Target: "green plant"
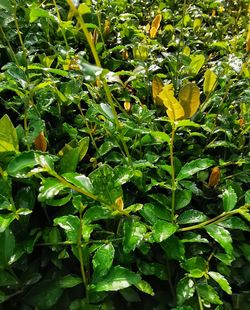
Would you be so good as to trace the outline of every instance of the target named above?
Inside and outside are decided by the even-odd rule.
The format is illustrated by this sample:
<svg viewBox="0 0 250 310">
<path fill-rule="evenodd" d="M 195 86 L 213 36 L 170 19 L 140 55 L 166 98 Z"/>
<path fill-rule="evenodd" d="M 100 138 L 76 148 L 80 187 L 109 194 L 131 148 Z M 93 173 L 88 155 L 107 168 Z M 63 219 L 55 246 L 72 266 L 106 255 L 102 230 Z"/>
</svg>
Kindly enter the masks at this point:
<svg viewBox="0 0 250 310">
<path fill-rule="evenodd" d="M 249 107 L 249 56 L 245 48 L 247 37 L 247 1 L 187 1 L 183 4 L 176 1 L 135 1 L 131 4 L 124 0 L 86 2 L 68 1 L 0 1 L 1 64 L 0 83 L 1 116 L 0 128 L 0 309 L 118 309 L 166 309 L 185 310 L 210 308 L 215 309 L 247 309 L 249 302 L 249 210 L 250 206 Z"/>
</svg>

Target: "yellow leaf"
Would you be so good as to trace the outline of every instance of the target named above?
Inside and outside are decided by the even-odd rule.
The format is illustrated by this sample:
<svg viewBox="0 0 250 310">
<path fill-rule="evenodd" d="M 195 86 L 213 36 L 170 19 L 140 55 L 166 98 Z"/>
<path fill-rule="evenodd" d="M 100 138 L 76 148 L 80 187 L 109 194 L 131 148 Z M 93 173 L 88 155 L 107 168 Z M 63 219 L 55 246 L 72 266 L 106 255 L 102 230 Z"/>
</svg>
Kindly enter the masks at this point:
<svg viewBox="0 0 250 310">
<path fill-rule="evenodd" d="M 189 118 L 190 118 L 195 114 L 198 109 L 200 105 L 200 91 L 196 84 L 192 83 L 189 83 L 184 86 L 181 89 L 179 93 L 179 97 L 180 105 L 183 107 L 184 111 L 184 119 Z"/>
<path fill-rule="evenodd" d="M 213 91 L 216 85 L 217 80 L 217 76 L 214 72 L 209 69 L 207 69 L 204 76 L 205 77 L 204 79 L 203 90 L 206 95 L 207 95 L 212 91 Z"/>
<path fill-rule="evenodd" d="M 247 38 L 246 47 L 246 51 L 249 52 L 250 52 L 250 26 L 249 24 Z"/>
<path fill-rule="evenodd" d="M 167 109 L 167 114 L 170 119 L 171 120 L 175 121 L 176 120 L 183 119 L 185 115 L 184 109 L 183 108 L 179 102 L 174 96 L 173 84 L 168 84 L 163 87 L 163 89 L 158 96 L 162 101 L 164 105 Z"/>
<path fill-rule="evenodd" d="M 152 82 L 152 95 L 154 103 L 159 104 L 161 103 L 159 99 L 158 100 L 158 96 L 161 91 L 163 87 L 163 83 L 161 79 L 157 76 L 154 76 Z"/>
<path fill-rule="evenodd" d="M 155 37 L 160 26 L 161 18 L 162 20 L 162 16 L 163 15 L 160 14 L 156 15 L 152 22 L 150 32 L 150 38 L 155 38 Z"/>
</svg>

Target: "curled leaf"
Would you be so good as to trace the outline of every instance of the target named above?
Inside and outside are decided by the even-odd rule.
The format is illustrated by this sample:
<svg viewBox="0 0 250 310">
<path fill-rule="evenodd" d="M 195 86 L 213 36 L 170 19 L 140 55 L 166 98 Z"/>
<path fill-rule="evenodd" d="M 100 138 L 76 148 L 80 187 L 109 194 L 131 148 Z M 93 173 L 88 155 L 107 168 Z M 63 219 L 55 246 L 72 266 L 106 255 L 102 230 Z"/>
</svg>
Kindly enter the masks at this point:
<svg viewBox="0 0 250 310">
<path fill-rule="evenodd" d="M 156 35 L 160 26 L 161 18 L 162 20 L 162 16 L 163 15 L 159 14 L 157 15 L 156 15 L 152 22 L 151 28 L 150 31 L 150 38 L 155 38 Z"/>
<path fill-rule="evenodd" d="M 47 148 L 47 142 L 43 132 L 40 132 L 40 133 L 37 137 L 34 142 L 34 145 L 36 150 L 41 150 L 39 151 L 45 152 Z"/>
</svg>

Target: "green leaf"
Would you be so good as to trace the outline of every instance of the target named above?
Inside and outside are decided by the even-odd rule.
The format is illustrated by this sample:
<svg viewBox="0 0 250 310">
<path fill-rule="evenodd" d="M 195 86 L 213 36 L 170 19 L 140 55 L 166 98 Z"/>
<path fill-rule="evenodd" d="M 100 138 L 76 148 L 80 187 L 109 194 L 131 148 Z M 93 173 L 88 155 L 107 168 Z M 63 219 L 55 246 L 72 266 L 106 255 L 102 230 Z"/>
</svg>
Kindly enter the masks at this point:
<svg viewBox="0 0 250 310">
<path fill-rule="evenodd" d="M 190 74 L 196 76 L 199 72 L 205 61 L 205 59 L 204 55 L 200 54 L 201 55 L 197 55 L 191 56 L 192 59 L 190 64 L 189 66 L 189 70 Z"/>
<path fill-rule="evenodd" d="M 217 272 L 209 271 L 208 273 L 211 278 L 218 283 L 223 290 L 228 294 L 230 295 L 232 294 L 232 290 L 228 282 L 224 276 Z"/>
<path fill-rule="evenodd" d="M 23 152 L 11 160 L 7 168 L 7 172 L 8 174 L 17 178 L 25 178 L 30 177 L 30 175 L 38 173 L 44 171 L 53 170 L 53 161 L 51 156 L 36 152 L 32 151 L 26 151 L 28 152 Z M 33 170 L 30 169 L 39 166 L 42 168 L 37 168 Z"/>
<path fill-rule="evenodd" d="M 9 213 L 11 214 L 4 214 L 0 215 L 0 233 L 4 232 L 9 226 L 12 222 L 13 221 L 14 221 L 16 217 L 14 213 Z"/>
<path fill-rule="evenodd" d="M 93 186 L 90 179 L 84 175 L 78 174 L 79 173 L 69 172 L 70 173 L 65 173 L 61 176 L 69 182 L 78 187 L 82 189 L 87 192 L 92 193 L 94 192 Z"/>
<path fill-rule="evenodd" d="M 245 231 L 250 231 L 250 227 L 249 226 L 245 221 L 240 218 L 235 216 L 232 216 L 219 223 L 219 225 L 225 227 L 223 228 L 235 229 Z"/>
<path fill-rule="evenodd" d="M 0 0 L 0 8 L 2 8 L 10 12 L 12 11 L 11 2 L 8 0 Z"/>
<path fill-rule="evenodd" d="M 198 257 L 193 257 L 189 259 L 188 259 L 182 263 L 182 267 L 187 271 L 189 272 L 191 277 L 195 278 L 199 278 L 203 277 L 205 273 L 207 268 L 207 264 L 206 260 L 202 257 L 196 256 Z"/>
<path fill-rule="evenodd" d="M 16 277 L 15 277 L 8 272 L 6 271 L 1 270 L 0 275 L 0 286 L 6 287 L 7 286 L 13 286 L 18 285 L 18 281 L 17 281 Z"/>
<path fill-rule="evenodd" d="M 184 245 L 182 241 L 180 241 L 178 237 L 174 235 L 172 235 L 167 239 L 162 242 L 160 244 L 164 251 L 167 258 L 180 261 L 184 259 L 185 255 L 185 249 Z"/>
<path fill-rule="evenodd" d="M 140 271 L 143 275 L 153 275 L 157 277 L 162 280 L 166 280 L 169 278 L 166 266 L 162 264 L 156 263 L 150 263 L 142 262 L 138 264 L 138 267 Z"/>
<path fill-rule="evenodd" d="M 190 278 L 188 277 L 184 277 L 178 282 L 176 291 L 177 303 L 178 305 L 182 305 L 185 301 L 193 296 L 195 292 L 195 285 L 194 281 Z"/>
<path fill-rule="evenodd" d="M 123 239 L 123 247 L 124 253 L 128 254 L 130 252 L 134 250 L 140 243 L 142 241 L 147 230 L 146 226 L 142 223 L 134 219 L 129 219 L 124 222 L 123 229 L 124 236 Z"/>
<path fill-rule="evenodd" d="M 204 78 L 203 90 L 206 95 L 207 95 L 212 91 L 213 91 L 216 85 L 217 80 L 217 76 L 212 70 L 208 69 L 207 69 L 205 73 Z"/>
<path fill-rule="evenodd" d="M 18 143 L 18 139 L 15 127 L 13 125 L 8 115 L 6 113 L 0 120 L 0 153 L 3 152 L 18 152 L 19 145 Z"/>
<path fill-rule="evenodd" d="M 206 215 L 203 212 L 191 209 L 186 211 L 185 211 L 179 216 L 177 220 L 179 224 L 190 224 L 199 223 L 207 220 L 208 219 Z"/>
<path fill-rule="evenodd" d="M 14 253 L 15 245 L 15 238 L 12 232 L 8 227 L 5 231 L 0 233 L 0 250 L 1 248 L 0 255 L 0 267 L 2 268 L 8 266 L 11 257 Z"/>
<path fill-rule="evenodd" d="M 58 300 L 61 296 L 63 292 L 63 290 L 60 286 L 58 281 L 53 280 L 49 279 L 51 280 L 46 280 L 37 284 L 31 288 L 25 296 L 24 299 L 28 304 L 38 308 L 41 309 L 51 309 L 53 305 L 55 305 Z"/>
<path fill-rule="evenodd" d="M 236 206 L 237 200 L 237 196 L 232 186 L 229 186 L 227 189 L 226 188 L 222 194 L 223 207 L 226 212 L 229 211 L 231 211 Z"/>
<path fill-rule="evenodd" d="M 166 221 L 161 220 L 157 220 L 155 224 L 154 224 L 152 228 L 153 236 L 156 242 L 161 242 L 164 240 L 165 240 L 175 233 L 178 227 L 178 226 L 172 223 L 170 223 Z"/>
<path fill-rule="evenodd" d="M 245 202 L 246 204 L 250 204 L 250 190 L 248 190 L 247 192 L 246 190 L 245 197 Z"/>
<path fill-rule="evenodd" d="M 176 203 L 175 201 L 176 206 L 175 210 L 178 210 L 183 208 L 189 205 L 191 201 L 192 197 L 192 191 L 188 190 L 183 190 L 179 191 L 180 190 L 176 191 Z"/>
<path fill-rule="evenodd" d="M 42 184 L 43 185 L 39 188 L 39 192 L 40 192 L 38 196 L 39 201 L 43 202 L 54 197 L 55 196 L 64 188 L 65 188 L 65 185 L 58 180 L 57 179 L 48 177 L 49 178 L 43 179 Z"/>
<path fill-rule="evenodd" d="M 71 215 L 64 215 L 66 216 L 59 217 L 54 219 L 54 224 L 59 226 L 64 229 L 67 236 L 67 240 L 73 242 L 73 243 L 77 243 L 79 238 L 80 228 L 80 221 L 78 217 Z"/>
<path fill-rule="evenodd" d="M 113 216 L 110 210 L 101 206 L 94 206 L 89 208 L 88 208 L 84 214 L 83 218 L 83 222 L 87 224 L 96 221 L 104 219 L 108 219 L 113 218 Z"/>
<path fill-rule="evenodd" d="M 162 206 L 155 205 L 151 203 L 146 203 L 140 211 L 140 213 L 150 224 L 154 224 L 158 219 L 169 220 L 170 220 L 171 216 L 170 215 L 165 208 L 161 207 Z"/>
<path fill-rule="evenodd" d="M 196 173 L 203 170 L 208 168 L 214 165 L 214 161 L 209 159 L 197 159 L 185 164 L 181 169 L 176 179 L 179 180 L 185 179 L 190 177 Z"/>
<path fill-rule="evenodd" d="M 41 18 L 46 18 L 50 19 L 55 20 L 55 17 L 48 12 L 48 11 L 38 7 L 32 7 L 30 11 L 30 17 L 29 15 L 30 20 L 30 24 L 31 23 L 35 22 L 38 18 L 43 17 Z"/>
<path fill-rule="evenodd" d="M 117 291 L 128 287 L 132 285 L 139 285 L 141 278 L 139 275 L 131 271 L 130 270 L 120 266 L 116 266 L 111 268 L 110 272 L 103 279 L 98 281 L 96 284 L 92 284 L 91 287 L 92 290 L 97 292 L 104 291 Z"/>
<path fill-rule="evenodd" d="M 93 267 L 94 273 L 93 278 L 95 279 L 95 282 L 99 282 L 97 280 L 104 276 L 106 276 L 112 265 L 114 257 L 115 251 L 114 247 L 113 247 L 112 243 L 107 243 L 109 244 L 105 244 L 98 248 L 92 260 Z"/>
<path fill-rule="evenodd" d="M 199 129 L 200 125 L 200 124 L 194 122 L 188 119 L 186 119 L 182 120 L 176 121 L 175 126 L 175 128 L 182 127 L 198 127 Z"/>
<path fill-rule="evenodd" d="M 198 283 L 197 286 L 198 291 L 201 298 L 202 298 L 206 301 L 213 304 L 223 304 L 214 288 L 211 286 L 205 283 Z"/>
<path fill-rule="evenodd" d="M 164 132 L 156 131 L 150 131 L 150 135 L 153 136 L 156 141 L 156 142 L 163 143 L 165 142 L 170 143 L 170 139 L 169 135 Z"/>
<path fill-rule="evenodd" d="M 140 280 L 140 281 L 134 284 L 137 288 L 138 289 L 143 292 L 152 296 L 154 296 L 154 292 L 152 287 L 151 287 L 149 283 L 143 280 Z"/>
<path fill-rule="evenodd" d="M 206 225 L 205 229 L 210 236 L 222 246 L 228 255 L 232 255 L 233 253 L 232 239 L 230 234 L 229 231 L 222 227 L 216 224 L 212 224 L 207 226 Z"/>
<path fill-rule="evenodd" d="M 62 288 L 71 288 L 76 286 L 82 283 L 82 278 L 78 276 L 70 274 L 65 276 L 59 280 L 59 286 Z"/>
</svg>

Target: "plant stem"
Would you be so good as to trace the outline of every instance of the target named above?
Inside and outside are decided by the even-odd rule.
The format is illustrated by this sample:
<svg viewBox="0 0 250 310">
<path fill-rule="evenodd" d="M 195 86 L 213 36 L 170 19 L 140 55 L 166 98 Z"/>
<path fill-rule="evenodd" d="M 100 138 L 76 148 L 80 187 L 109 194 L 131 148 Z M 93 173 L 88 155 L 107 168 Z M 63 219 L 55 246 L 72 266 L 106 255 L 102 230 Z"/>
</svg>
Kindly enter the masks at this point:
<svg viewBox="0 0 250 310">
<path fill-rule="evenodd" d="M 213 224 L 224 221 L 227 218 L 235 214 L 240 214 L 242 213 L 242 209 L 250 208 L 250 204 L 247 204 L 242 207 L 238 208 L 238 209 L 226 212 L 224 212 L 221 214 L 213 218 L 203 222 L 192 226 L 181 228 L 177 231 L 181 232 L 188 231 L 198 229 L 200 229 L 208 225 Z"/>
<path fill-rule="evenodd" d="M 65 44 L 67 50 L 69 50 L 69 46 L 67 40 L 67 38 L 66 38 L 64 29 L 62 29 L 61 25 L 60 25 L 62 21 L 61 18 L 60 13 L 58 9 L 58 7 L 56 1 L 57 0 L 53 0 L 53 4 L 54 4 L 57 15 L 57 16 L 59 23 L 59 27 L 63 37 Z"/>
<path fill-rule="evenodd" d="M 171 140 L 169 145 L 170 149 L 170 153 L 171 171 L 171 179 L 172 191 L 171 208 L 171 214 L 172 222 L 176 221 L 175 220 L 175 200 L 176 186 L 175 175 L 174 158 L 174 151 L 173 153 L 174 144 L 175 130 L 176 130 L 174 122 L 172 122 L 172 127 Z"/>
<path fill-rule="evenodd" d="M 85 292 L 87 303 L 87 308 L 89 308 L 89 300 L 88 287 L 88 283 L 85 271 L 83 258 L 81 242 L 82 238 L 82 231 L 83 227 L 82 218 L 82 211 L 80 211 L 79 220 L 80 218 L 80 225 L 78 237 L 77 244 L 79 258 L 80 264 L 80 268 L 83 282 L 85 290 Z"/>
</svg>

